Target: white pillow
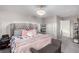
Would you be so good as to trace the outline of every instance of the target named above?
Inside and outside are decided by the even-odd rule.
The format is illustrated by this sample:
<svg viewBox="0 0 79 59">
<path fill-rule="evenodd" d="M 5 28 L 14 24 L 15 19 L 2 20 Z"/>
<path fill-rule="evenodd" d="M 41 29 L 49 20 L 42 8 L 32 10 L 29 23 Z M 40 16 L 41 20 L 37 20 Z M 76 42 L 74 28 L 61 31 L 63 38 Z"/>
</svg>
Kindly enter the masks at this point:
<svg viewBox="0 0 79 59">
<path fill-rule="evenodd" d="M 30 29 L 27 33 L 27 36 L 33 37 L 36 36 L 37 33 L 35 29 L 31 30 Z"/>
</svg>

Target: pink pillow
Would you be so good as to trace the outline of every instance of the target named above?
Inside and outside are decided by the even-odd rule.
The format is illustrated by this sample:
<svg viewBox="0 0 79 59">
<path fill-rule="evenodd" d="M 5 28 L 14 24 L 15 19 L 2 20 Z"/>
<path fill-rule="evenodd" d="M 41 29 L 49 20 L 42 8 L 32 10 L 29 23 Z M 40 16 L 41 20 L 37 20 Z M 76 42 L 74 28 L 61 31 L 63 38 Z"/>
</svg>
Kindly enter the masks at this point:
<svg viewBox="0 0 79 59">
<path fill-rule="evenodd" d="M 23 37 L 27 36 L 27 30 L 22 30 L 22 35 Z"/>
<path fill-rule="evenodd" d="M 25 37 L 29 37 L 27 36 L 31 37 L 36 36 L 37 33 L 35 29 L 31 29 L 33 30 L 22 30 L 22 36 Z"/>
</svg>

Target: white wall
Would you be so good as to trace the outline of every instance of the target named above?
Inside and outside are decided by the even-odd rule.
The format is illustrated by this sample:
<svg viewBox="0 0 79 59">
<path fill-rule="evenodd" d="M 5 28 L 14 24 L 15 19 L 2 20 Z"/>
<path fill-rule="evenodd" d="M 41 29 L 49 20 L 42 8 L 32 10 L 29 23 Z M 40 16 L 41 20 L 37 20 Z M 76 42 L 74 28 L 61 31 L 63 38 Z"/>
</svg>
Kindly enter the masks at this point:
<svg viewBox="0 0 79 59">
<path fill-rule="evenodd" d="M 16 12 L 2 11 L 4 12 L 0 12 L 0 34 L 5 34 L 9 33 L 9 29 L 8 26 L 12 23 L 31 23 L 38 24 L 39 27 L 41 23 L 41 22 L 42 21 L 36 18 L 34 18 L 30 16 L 25 15 L 27 16 L 23 15 L 22 15 Z M 40 27 L 39 28 L 40 30 Z"/>
<path fill-rule="evenodd" d="M 53 34 L 51 35 L 55 38 L 57 38 L 57 20 L 56 16 L 48 18 L 47 18 L 45 22 L 47 24 L 46 28 L 46 32 L 50 34 Z"/>
<path fill-rule="evenodd" d="M 45 22 L 47 24 L 47 28 L 46 29 L 47 33 L 51 34 L 55 37 L 53 38 L 60 38 L 60 36 L 73 37 L 73 19 L 75 22 L 75 17 L 70 17 L 64 18 L 57 16 L 53 16 L 55 17 L 47 18 Z M 63 33 L 62 35 L 61 33 L 61 29 Z"/>
</svg>

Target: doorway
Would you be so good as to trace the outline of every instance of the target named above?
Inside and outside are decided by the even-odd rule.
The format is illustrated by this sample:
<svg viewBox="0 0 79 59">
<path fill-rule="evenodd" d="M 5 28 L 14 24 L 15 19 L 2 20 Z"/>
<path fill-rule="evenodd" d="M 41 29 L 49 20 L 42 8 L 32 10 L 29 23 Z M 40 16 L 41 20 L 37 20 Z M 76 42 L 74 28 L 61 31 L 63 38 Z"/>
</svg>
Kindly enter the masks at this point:
<svg viewBox="0 0 79 59">
<path fill-rule="evenodd" d="M 60 36 L 61 38 L 66 37 L 68 37 L 69 39 L 70 35 L 70 20 L 60 20 Z"/>
</svg>

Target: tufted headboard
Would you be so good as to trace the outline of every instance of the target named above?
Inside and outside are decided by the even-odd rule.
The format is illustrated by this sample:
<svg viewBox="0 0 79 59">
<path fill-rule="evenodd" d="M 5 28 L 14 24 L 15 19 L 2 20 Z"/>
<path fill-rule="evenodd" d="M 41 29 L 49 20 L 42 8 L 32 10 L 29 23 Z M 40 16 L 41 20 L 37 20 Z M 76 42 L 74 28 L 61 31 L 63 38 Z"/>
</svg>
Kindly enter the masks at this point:
<svg viewBox="0 0 79 59">
<path fill-rule="evenodd" d="M 37 24 L 25 23 L 14 23 L 10 24 L 10 36 L 13 36 L 14 34 L 14 30 L 19 29 L 36 29 L 38 32 L 38 25 Z"/>
</svg>

